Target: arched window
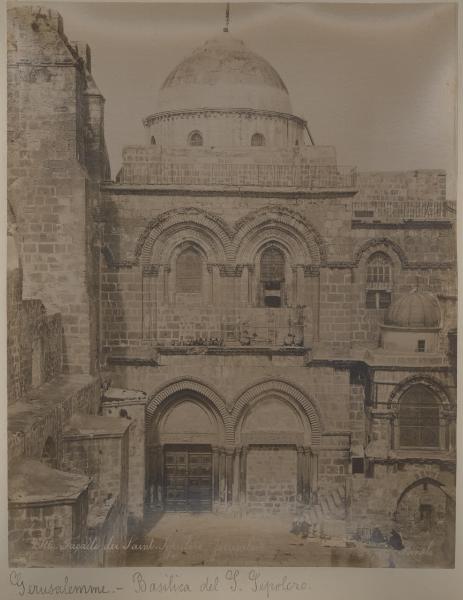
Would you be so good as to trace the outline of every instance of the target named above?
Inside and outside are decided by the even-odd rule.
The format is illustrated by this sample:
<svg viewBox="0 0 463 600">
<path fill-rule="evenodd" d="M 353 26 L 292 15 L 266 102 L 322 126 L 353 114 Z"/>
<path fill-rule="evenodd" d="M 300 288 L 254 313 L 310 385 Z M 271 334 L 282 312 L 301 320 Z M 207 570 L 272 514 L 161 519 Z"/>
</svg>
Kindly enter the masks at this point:
<svg viewBox="0 0 463 600">
<path fill-rule="evenodd" d="M 262 292 L 262 298 L 264 306 L 273 307 L 281 307 L 283 304 L 285 273 L 285 258 L 283 252 L 279 249 L 273 246 L 264 250 L 261 257 L 260 272 L 260 277 Z"/>
<path fill-rule="evenodd" d="M 370 257 L 367 263 L 366 274 L 366 308 L 383 309 L 388 307 L 391 302 L 392 278 L 392 266 L 390 258 L 385 254 L 381 252 L 377 252 Z"/>
<path fill-rule="evenodd" d="M 202 146 L 203 144 L 203 139 L 202 134 L 198 131 L 194 131 L 189 134 L 188 138 L 188 142 L 190 146 Z"/>
<path fill-rule="evenodd" d="M 194 248 L 190 248 L 185 250 L 178 256 L 176 264 L 176 291 L 180 293 L 201 293 L 202 285 L 202 259 L 199 253 Z"/>
<path fill-rule="evenodd" d="M 400 401 L 399 410 L 399 443 L 401 447 L 431 448 L 440 446 L 440 439 L 439 432 L 440 428 L 439 417 L 439 406 L 438 401 L 432 391 L 423 385 L 419 384 L 414 386 L 405 392 Z"/>
<path fill-rule="evenodd" d="M 264 146 L 265 144 L 265 140 L 264 136 L 260 133 L 254 133 L 251 138 L 251 146 Z"/>
<path fill-rule="evenodd" d="M 45 463 L 52 468 L 57 468 L 57 458 L 56 445 L 52 437 L 48 437 L 45 443 L 43 448 L 41 460 Z"/>
<path fill-rule="evenodd" d="M 156 145 L 156 141 L 155 136 L 151 136 L 151 145 Z"/>
</svg>

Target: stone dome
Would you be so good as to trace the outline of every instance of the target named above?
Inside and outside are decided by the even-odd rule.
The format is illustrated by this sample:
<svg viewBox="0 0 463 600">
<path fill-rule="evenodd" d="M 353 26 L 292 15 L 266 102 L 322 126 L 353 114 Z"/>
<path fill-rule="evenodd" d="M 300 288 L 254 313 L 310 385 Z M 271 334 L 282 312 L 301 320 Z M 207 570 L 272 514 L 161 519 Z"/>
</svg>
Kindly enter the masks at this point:
<svg viewBox="0 0 463 600">
<path fill-rule="evenodd" d="M 207 41 L 179 64 L 169 75 L 162 86 L 159 93 L 157 110 L 161 112 L 165 111 L 184 110 L 207 108 L 242 108 L 291 113 L 291 105 L 287 88 L 278 73 L 265 59 L 248 49 L 242 41 L 232 37 L 228 32 Z"/>
<path fill-rule="evenodd" d="M 399 298 L 395 303 L 390 306 L 385 318 L 385 325 L 407 328 L 435 328 L 439 326 L 440 320 L 440 310 L 438 302 L 431 293 L 422 292 L 414 291 Z"/>
</svg>

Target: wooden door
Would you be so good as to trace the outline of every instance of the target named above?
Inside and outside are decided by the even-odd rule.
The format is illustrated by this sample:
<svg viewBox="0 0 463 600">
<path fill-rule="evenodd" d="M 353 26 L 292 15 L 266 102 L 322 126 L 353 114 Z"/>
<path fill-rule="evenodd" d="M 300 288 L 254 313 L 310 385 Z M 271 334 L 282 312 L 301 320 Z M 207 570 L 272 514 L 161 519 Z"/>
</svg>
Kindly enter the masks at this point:
<svg viewBox="0 0 463 600">
<path fill-rule="evenodd" d="M 166 447 L 165 454 L 165 474 L 164 497 L 165 510 L 170 511 L 197 512 L 210 511 L 212 507 L 212 454 L 210 448 L 192 445 L 190 446 L 178 446 Z"/>
</svg>

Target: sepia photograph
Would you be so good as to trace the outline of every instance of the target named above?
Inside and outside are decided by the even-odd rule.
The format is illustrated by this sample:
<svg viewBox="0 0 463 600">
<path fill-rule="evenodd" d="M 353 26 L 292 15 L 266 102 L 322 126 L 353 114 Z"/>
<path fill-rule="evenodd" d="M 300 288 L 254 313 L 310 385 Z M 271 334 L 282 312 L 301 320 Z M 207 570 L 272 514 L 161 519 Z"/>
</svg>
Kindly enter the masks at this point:
<svg viewBox="0 0 463 600">
<path fill-rule="evenodd" d="M 8 562 L 11 569 L 35 567 L 335 567 L 453 569 L 455 564 L 457 371 L 457 160 L 456 156 L 457 4 L 201 3 L 8 2 L 7 9 L 7 336 Z M 146 577 L 135 570 L 134 592 L 142 592 Z"/>
</svg>

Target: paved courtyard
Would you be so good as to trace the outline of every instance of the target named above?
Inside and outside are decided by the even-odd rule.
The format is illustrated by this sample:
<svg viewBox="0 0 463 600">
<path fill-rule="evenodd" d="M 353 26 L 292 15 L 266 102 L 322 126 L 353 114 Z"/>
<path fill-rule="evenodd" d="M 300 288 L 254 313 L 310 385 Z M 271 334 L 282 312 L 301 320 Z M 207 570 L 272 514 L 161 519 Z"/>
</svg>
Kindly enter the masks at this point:
<svg viewBox="0 0 463 600">
<path fill-rule="evenodd" d="M 166 513 L 151 517 L 146 524 L 146 533 L 142 535 L 133 535 L 129 542 L 126 555 L 126 564 L 132 566 L 322 566 L 361 567 L 406 567 L 419 566 L 412 554 L 383 548 L 373 548 L 357 542 L 343 548 L 340 542 L 306 538 L 291 533 L 291 517 L 244 518 L 239 519 L 224 515 L 206 514 Z"/>
</svg>

